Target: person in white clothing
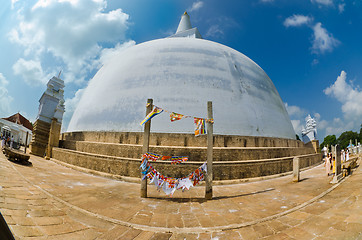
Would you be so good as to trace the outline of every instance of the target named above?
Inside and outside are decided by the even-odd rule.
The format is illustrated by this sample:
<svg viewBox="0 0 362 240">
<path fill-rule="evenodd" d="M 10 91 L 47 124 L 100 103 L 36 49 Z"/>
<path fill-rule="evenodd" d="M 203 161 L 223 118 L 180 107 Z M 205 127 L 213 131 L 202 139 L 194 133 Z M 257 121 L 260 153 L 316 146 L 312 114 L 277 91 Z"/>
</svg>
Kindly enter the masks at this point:
<svg viewBox="0 0 362 240">
<path fill-rule="evenodd" d="M 346 156 L 345 160 L 348 161 L 349 159 L 349 149 L 347 149 L 346 152 Z"/>
</svg>

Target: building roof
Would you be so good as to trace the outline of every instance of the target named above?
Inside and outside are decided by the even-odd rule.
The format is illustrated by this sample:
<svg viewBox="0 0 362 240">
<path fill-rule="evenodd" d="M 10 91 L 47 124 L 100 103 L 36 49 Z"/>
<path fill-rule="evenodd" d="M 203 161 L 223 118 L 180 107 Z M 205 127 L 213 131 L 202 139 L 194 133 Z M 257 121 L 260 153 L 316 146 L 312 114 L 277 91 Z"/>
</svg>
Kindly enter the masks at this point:
<svg viewBox="0 0 362 240">
<path fill-rule="evenodd" d="M 22 125 L 28 129 L 32 131 L 33 131 L 33 127 L 30 121 L 23 116 L 19 113 L 17 113 L 7 118 L 2 118 L 5 120 Z"/>
</svg>

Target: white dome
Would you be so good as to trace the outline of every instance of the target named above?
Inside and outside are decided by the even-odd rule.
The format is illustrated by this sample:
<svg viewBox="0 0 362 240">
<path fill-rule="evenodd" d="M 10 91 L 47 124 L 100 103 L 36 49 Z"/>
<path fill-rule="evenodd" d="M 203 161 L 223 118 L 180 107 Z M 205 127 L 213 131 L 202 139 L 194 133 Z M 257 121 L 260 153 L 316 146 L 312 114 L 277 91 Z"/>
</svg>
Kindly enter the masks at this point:
<svg viewBox="0 0 362 240">
<path fill-rule="evenodd" d="M 260 67 L 246 56 L 235 50 L 220 44 L 206 40 L 195 38 L 167 38 L 147 42 L 131 47 L 120 53 L 98 71 L 85 90 L 69 124 L 68 131 L 122 131 L 139 132 L 144 130 L 139 124 L 145 116 L 146 103 L 148 98 L 152 98 L 155 105 L 167 110 L 186 115 L 203 118 L 207 118 L 207 101 L 213 101 L 214 127 L 214 134 L 277 137 L 295 139 L 295 133 L 284 105 L 275 87 L 270 79 Z M 168 113 L 164 112 L 152 119 L 151 132 L 190 133 L 194 131 L 193 118 L 188 118 L 171 123 Z"/>
</svg>

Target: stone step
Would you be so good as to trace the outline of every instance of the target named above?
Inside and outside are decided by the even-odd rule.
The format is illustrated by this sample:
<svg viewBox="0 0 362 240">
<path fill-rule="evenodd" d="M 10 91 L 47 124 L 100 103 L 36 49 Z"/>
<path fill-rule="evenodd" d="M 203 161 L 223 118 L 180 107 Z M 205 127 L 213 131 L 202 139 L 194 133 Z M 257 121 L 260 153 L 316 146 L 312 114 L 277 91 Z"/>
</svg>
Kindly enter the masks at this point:
<svg viewBox="0 0 362 240">
<path fill-rule="evenodd" d="M 213 153 L 214 161 L 232 161 L 276 158 L 287 157 L 295 155 L 299 155 L 314 154 L 314 148 L 300 147 L 214 147 Z M 61 140 L 59 147 L 82 152 L 104 155 L 121 157 L 139 159 L 142 154 L 142 145 L 130 144 L 102 143 L 98 142 L 82 141 Z M 175 156 L 188 156 L 191 161 L 206 161 L 207 151 L 207 147 L 192 147 L 170 146 L 157 146 L 151 145 L 149 151 L 157 154 Z"/>
<path fill-rule="evenodd" d="M 112 156 L 83 152 L 60 148 L 53 148 L 53 158 L 60 161 L 77 166 L 116 175 L 134 177 L 140 177 L 140 166 L 141 160 L 138 158 L 129 158 Z M 250 178 L 272 175 L 292 171 L 293 167 L 293 156 L 288 156 L 288 157 L 265 159 L 244 160 L 226 161 L 213 161 L 213 168 L 214 180 L 224 180 Z M 204 162 L 200 161 L 190 161 L 175 165 L 169 163 L 171 162 L 163 161 L 158 162 L 152 162 L 152 164 L 156 170 L 165 175 L 171 177 L 183 177 L 194 171 L 196 169 Z M 299 155 L 301 169 L 315 164 L 321 162 L 321 154 L 311 154 Z"/>
<path fill-rule="evenodd" d="M 215 147 L 302 147 L 304 146 L 303 142 L 292 139 L 287 139 L 267 137 L 239 136 L 229 135 L 214 135 L 213 138 Z M 143 143 L 143 132 L 118 132 L 84 131 L 82 132 L 77 132 L 63 133 L 61 139 L 63 140 L 78 141 L 101 142 L 106 143 L 129 144 L 136 144 L 138 145 Z M 161 146 L 203 147 L 207 145 L 206 135 L 196 137 L 192 134 L 174 133 L 154 133 L 152 132 L 150 136 L 150 145 Z"/>
</svg>

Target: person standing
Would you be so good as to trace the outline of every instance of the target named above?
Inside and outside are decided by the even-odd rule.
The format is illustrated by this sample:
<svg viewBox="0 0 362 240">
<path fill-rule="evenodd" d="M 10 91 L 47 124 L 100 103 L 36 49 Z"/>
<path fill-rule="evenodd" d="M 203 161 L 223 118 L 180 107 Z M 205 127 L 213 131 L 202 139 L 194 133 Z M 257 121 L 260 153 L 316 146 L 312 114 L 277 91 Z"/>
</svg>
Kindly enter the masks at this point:
<svg viewBox="0 0 362 240">
<path fill-rule="evenodd" d="M 347 149 L 346 152 L 346 159 L 344 160 L 348 161 L 349 159 L 349 149 Z"/>
<path fill-rule="evenodd" d="M 325 159 L 325 168 L 327 176 L 331 175 L 330 174 L 331 166 L 331 159 L 330 154 L 327 154 L 326 158 Z"/>
<path fill-rule="evenodd" d="M 341 161 L 344 162 L 345 162 L 345 153 L 344 149 L 342 149 L 341 154 Z"/>
</svg>

